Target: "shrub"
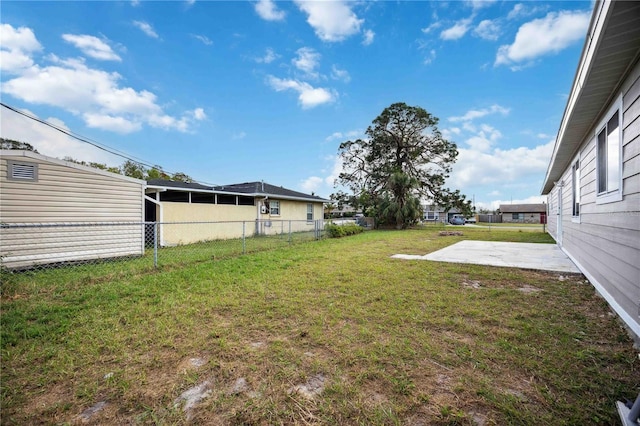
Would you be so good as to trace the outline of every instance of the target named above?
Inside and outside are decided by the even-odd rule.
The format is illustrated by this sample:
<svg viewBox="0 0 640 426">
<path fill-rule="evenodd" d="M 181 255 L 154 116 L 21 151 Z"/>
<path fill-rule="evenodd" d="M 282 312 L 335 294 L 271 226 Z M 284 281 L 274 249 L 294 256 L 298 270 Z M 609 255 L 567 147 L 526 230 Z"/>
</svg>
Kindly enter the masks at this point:
<svg viewBox="0 0 640 426">
<path fill-rule="evenodd" d="M 339 238 L 345 236 L 354 235 L 363 232 L 364 230 L 363 228 L 355 224 L 339 225 L 330 224 L 325 226 L 325 230 L 329 238 Z"/>
</svg>

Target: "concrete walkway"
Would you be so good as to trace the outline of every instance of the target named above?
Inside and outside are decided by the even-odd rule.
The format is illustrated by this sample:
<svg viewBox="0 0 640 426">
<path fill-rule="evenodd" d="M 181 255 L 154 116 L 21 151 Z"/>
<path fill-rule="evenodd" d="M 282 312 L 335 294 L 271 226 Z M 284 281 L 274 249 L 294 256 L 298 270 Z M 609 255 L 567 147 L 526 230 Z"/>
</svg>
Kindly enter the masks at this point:
<svg viewBox="0 0 640 426">
<path fill-rule="evenodd" d="M 392 258 L 415 260 L 426 260 L 457 263 L 463 263 L 542 270 L 572 273 L 580 273 L 580 271 L 556 244 L 530 243 L 498 242 L 475 241 L 465 240 L 423 256 L 417 255 L 395 254 Z"/>
</svg>

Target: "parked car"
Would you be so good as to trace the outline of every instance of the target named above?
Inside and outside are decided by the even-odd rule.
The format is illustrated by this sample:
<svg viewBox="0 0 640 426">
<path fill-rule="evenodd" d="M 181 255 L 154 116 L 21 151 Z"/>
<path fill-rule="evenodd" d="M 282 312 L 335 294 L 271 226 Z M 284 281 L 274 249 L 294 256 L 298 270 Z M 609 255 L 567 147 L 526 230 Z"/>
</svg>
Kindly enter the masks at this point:
<svg viewBox="0 0 640 426">
<path fill-rule="evenodd" d="M 465 223 L 469 223 L 474 224 L 476 223 L 476 219 L 475 217 L 465 218 Z"/>
<path fill-rule="evenodd" d="M 450 219 L 449 223 L 453 225 L 463 225 L 465 224 L 465 220 L 463 218 L 459 217 L 454 217 Z"/>
</svg>

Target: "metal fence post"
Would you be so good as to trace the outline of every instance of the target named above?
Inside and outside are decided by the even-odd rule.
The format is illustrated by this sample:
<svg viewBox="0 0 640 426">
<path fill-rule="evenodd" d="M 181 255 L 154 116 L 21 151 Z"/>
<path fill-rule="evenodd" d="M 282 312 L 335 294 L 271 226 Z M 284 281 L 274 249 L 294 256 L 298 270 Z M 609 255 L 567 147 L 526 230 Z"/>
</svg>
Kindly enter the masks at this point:
<svg viewBox="0 0 640 426">
<path fill-rule="evenodd" d="M 158 222 L 154 222 L 154 268 L 158 268 Z"/>
<path fill-rule="evenodd" d="M 288 241 L 290 245 L 292 242 L 292 235 L 291 220 L 289 220 L 288 225 L 289 223 L 288 236 Z"/>
<path fill-rule="evenodd" d="M 242 223 L 242 253 L 245 254 L 246 252 L 246 236 L 245 227 L 246 223 L 244 220 Z"/>
</svg>

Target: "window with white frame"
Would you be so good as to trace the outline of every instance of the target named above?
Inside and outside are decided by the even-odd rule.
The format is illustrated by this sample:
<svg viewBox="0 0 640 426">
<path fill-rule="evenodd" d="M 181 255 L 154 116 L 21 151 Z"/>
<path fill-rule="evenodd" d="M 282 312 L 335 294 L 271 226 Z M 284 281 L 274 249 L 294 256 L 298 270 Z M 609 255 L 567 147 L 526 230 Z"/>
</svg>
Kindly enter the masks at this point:
<svg viewBox="0 0 640 426">
<path fill-rule="evenodd" d="M 621 157 L 622 145 L 621 100 L 619 100 L 612 109 L 597 129 L 596 138 L 596 182 L 597 194 L 596 203 L 618 201 L 622 199 L 621 188 L 622 166 Z"/>
<path fill-rule="evenodd" d="M 269 202 L 270 208 L 270 214 L 273 215 L 280 215 L 280 205 L 279 201 L 275 201 L 273 200 Z"/>
<path fill-rule="evenodd" d="M 437 220 L 438 218 L 437 213 L 434 211 L 427 211 L 426 215 L 426 219 L 429 220 Z"/>
<path fill-rule="evenodd" d="M 512 213 L 512 220 L 524 220 L 524 213 Z"/>
<path fill-rule="evenodd" d="M 580 214 L 580 197 L 581 193 L 580 182 L 580 167 L 579 160 L 576 160 L 572 167 L 572 216 L 577 218 Z"/>
<path fill-rule="evenodd" d="M 307 221 L 313 221 L 313 204 L 311 203 L 307 203 Z"/>
</svg>

